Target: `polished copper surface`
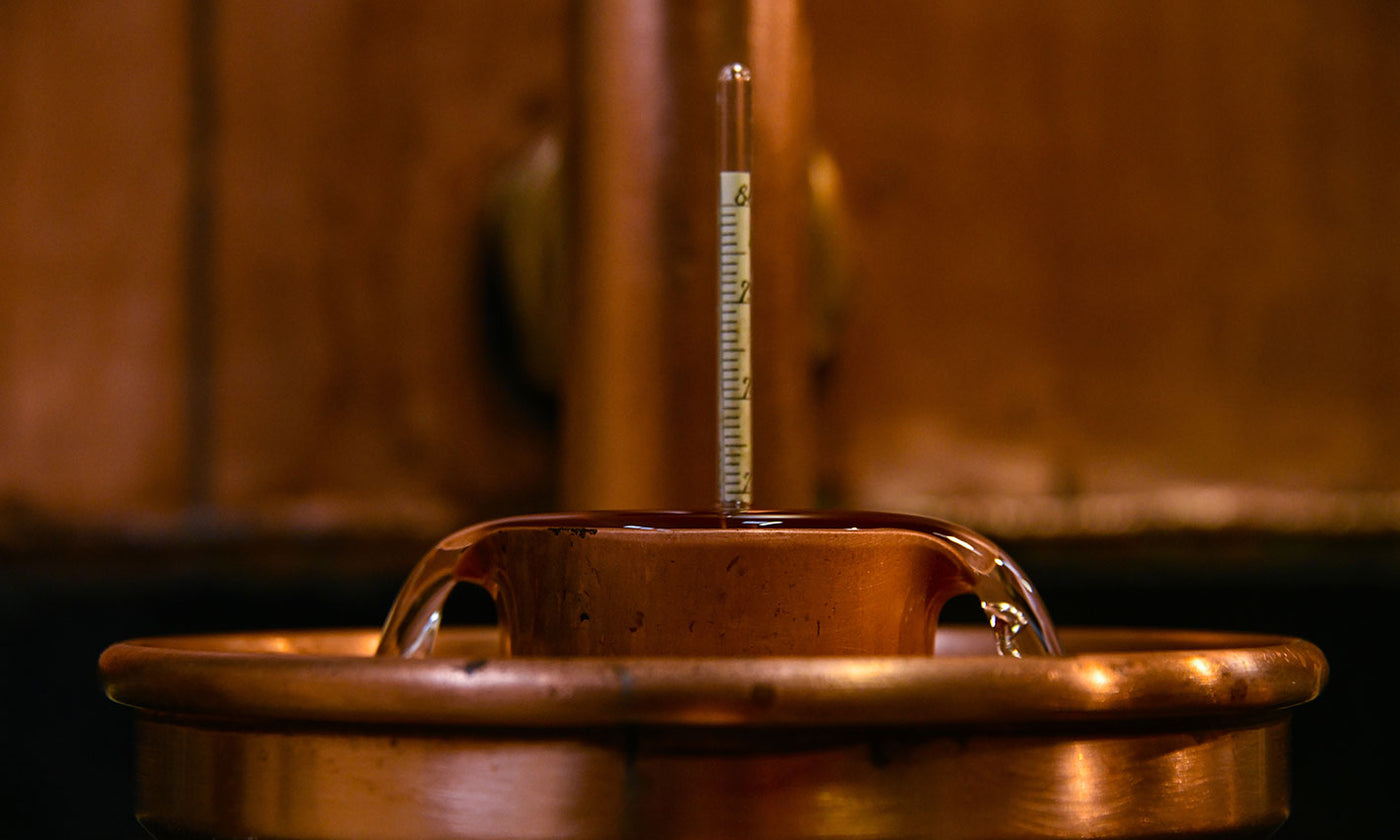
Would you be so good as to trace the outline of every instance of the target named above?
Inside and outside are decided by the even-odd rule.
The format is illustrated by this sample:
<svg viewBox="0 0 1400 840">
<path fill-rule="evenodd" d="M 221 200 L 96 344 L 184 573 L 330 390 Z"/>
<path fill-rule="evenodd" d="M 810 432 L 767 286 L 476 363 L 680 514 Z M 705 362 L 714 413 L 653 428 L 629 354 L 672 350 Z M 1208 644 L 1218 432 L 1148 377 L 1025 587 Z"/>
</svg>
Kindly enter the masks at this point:
<svg viewBox="0 0 1400 840">
<path fill-rule="evenodd" d="M 1069 630 L 1061 633 L 1071 656 L 1017 660 L 992 655 L 990 633 L 982 628 L 943 628 L 935 657 L 501 658 L 495 629 L 445 631 L 433 658 L 413 661 L 370 657 L 378 636 L 372 631 L 273 633 L 138 640 L 110 647 L 100 663 L 110 697 L 139 710 L 139 818 L 159 837 L 395 838 L 580 837 L 1055 837 L 1264 836 L 1287 817 L 1287 710 L 1316 696 L 1326 678 L 1326 662 L 1315 647 L 1299 639 L 1185 631 Z"/>
<path fill-rule="evenodd" d="M 918 531 L 772 528 L 683 528 L 673 522 L 668 528 L 503 526 L 486 533 L 461 555 L 456 574 L 464 581 L 484 586 L 496 599 L 509 654 L 530 656 L 617 655 L 753 656 L 758 655 L 927 653 L 932 650 L 939 610 L 949 597 L 972 590 L 972 576 L 990 560 Z M 604 522 L 586 517 L 579 520 L 597 526 Z"/>
<path fill-rule="evenodd" d="M 519 529 L 501 534 L 495 551 L 475 553 L 480 562 L 467 578 L 488 585 L 497 598 L 503 625 L 511 629 L 510 652 L 519 655 L 621 654 L 736 655 L 926 653 L 933 642 L 939 608 L 951 596 L 971 589 L 957 557 L 922 535 L 898 531 L 837 533 L 783 529 L 643 532 L 600 528 L 587 537 Z"/>
<path fill-rule="evenodd" d="M 939 611 L 949 597 L 971 592 L 993 620 L 1000 653 L 1016 656 L 1059 652 L 1048 613 L 1033 585 L 1011 558 L 984 536 L 952 523 L 923 517 L 872 511 L 752 511 L 724 513 L 713 511 L 608 511 L 532 514 L 479 523 L 450 534 L 429 551 L 409 575 L 387 618 L 378 654 L 415 658 L 431 650 L 443 603 L 459 581 L 483 586 L 496 600 L 504 654 L 520 656 L 647 655 L 715 656 L 932 654 Z"/>
</svg>

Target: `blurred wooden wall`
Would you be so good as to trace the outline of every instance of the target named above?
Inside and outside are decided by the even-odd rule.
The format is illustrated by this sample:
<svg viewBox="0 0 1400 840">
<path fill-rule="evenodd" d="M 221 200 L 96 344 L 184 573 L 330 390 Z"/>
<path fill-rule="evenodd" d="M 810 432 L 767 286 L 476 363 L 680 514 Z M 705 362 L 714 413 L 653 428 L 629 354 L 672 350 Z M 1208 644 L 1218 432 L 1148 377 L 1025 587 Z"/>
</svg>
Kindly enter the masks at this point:
<svg viewBox="0 0 1400 840">
<path fill-rule="evenodd" d="M 1123 499 L 1190 517 L 1195 504 L 1285 521 L 1299 499 L 1374 499 L 1384 520 L 1400 479 L 1400 5 L 1383 0 L 981 3 L 974 0 L 869 4 L 813 0 L 817 128 L 841 169 L 857 260 L 821 411 L 828 497 L 846 504 L 928 510 L 1016 527 L 1018 513 L 1046 500 Z M 208 2 L 204 0 L 11 0 L 0 5 L 0 513 L 80 524 L 173 519 L 192 509 L 312 527 L 364 520 L 437 527 L 458 517 L 548 504 L 554 492 L 554 429 L 515 397 L 483 337 L 479 226 L 496 179 L 564 118 L 568 39 L 566 2 Z"/>
<path fill-rule="evenodd" d="M 188 80 L 183 7 L 176 3 L 0 3 L 0 505 L 73 514 L 179 505 L 185 452 L 183 302 Z"/>
<path fill-rule="evenodd" d="M 495 180 L 560 114 L 565 59 L 563 3 L 207 2 L 203 0 L 24 0 L 0 5 L 0 355 L 0 501 L 19 511 L 82 521 L 171 516 L 198 505 L 221 515 L 342 526 L 348 519 L 442 523 L 462 510 L 478 513 L 548 496 L 552 431 L 504 395 L 480 327 L 478 225 Z"/>
<path fill-rule="evenodd" d="M 834 390 L 839 427 L 835 470 L 850 495 L 877 506 L 900 506 L 992 518 L 1014 530 L 1017 509 L 1055 514 L 1055 500 L 1090 499 L 1095 528 L 1126 519 L 1228 522 L 1234 517 L 1271 525 L 1396 521 L 1393 491 L 1400 489 L 1400 39 L 1400 5 L 1386 0 L 1167 0 L 1127 3 L 1062 0 L 1041 3 L 911 2 L 870 10 L 834 0 L 816 3 L 819 122 L 846 175 L 851 216 L 866 261 Z"/>
</svg>

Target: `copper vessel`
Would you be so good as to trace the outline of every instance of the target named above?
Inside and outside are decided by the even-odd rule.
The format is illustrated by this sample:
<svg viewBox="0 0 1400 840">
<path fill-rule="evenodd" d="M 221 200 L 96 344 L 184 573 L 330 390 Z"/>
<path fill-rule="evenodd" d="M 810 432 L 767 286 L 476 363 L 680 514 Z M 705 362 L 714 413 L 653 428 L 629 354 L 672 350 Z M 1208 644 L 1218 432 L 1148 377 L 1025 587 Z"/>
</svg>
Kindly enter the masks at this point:
<svg viewBox="0 0 1400 840">
<path fill-rule="evenodd" d="M 1288 710 L 1315 697 L 1326 679 L 1326 662 L 1315 646 L 1297 639 L 1188 631 L 1062 630 L 1067 657 L 998 658 L 987 628 L 944 627 L 934 656 L 834 657 L 621 657 L 503 658 L 496 628 L 445 630 L 429 659 L 373 658 L 378 631 L 323 631 L 145 639 L 118 644 L 104 652 L 100 668 L 110 697 L 136 709 L 139 736 L 138 819 L 157 838 L 557 838 L 866 838 L 1263 837 L 1288 815 Z"/>
<path fill-rule="evenodd" d="M 932 654 L 940 609 L 951 596 L 973 594 L 995 610 L 999 638 L 1012 655 L 1055 651 L 1047 612 L 1019 566 L 990 540 L 962 526 L 926 517 L 876 512 L 752 511 L 743 512 L 597 511 L 516 516 L 471 525 L 439 541 L 410 575 L 387 621 L 380 654 L 414 657 L 431 649 L 443 602 L 458 581 L 484 587 L 495 599 L 503 633 L 501 654 L 521 656 L 711 656 Z"/>
</svg>

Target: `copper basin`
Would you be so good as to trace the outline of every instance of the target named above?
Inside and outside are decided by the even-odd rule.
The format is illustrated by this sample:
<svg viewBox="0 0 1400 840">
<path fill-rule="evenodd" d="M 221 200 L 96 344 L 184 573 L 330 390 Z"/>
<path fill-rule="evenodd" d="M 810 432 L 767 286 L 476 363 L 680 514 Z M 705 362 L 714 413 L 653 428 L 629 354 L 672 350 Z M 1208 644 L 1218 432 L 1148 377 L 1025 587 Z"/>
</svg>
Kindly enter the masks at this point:
<svg viewBox="0 0 1400 840">
<path fill-rule="evenodd" d="M 1263 837 L 1288 816 L 1288 710 L 1317 696 L 1328 669 L 1317 647 L 1284 637 L 1181 631 L 1072 629 L 1061 632 L 1069 656 L 1019 659 L 997 657 L 987 628 L 944 627 L 937 636 L 937 656 L 686 658 L 502 658 L 496 629 L 444 630 L 432 657 L 416 660 L 373 658 L 377 631 L 324 631 L 157 638 L 115 644 L 100 659 L 108 695 L 136 709 L 138 732 L 138 819 L 157 838 L 616 838 L 892 838 Z"/>
</svg>

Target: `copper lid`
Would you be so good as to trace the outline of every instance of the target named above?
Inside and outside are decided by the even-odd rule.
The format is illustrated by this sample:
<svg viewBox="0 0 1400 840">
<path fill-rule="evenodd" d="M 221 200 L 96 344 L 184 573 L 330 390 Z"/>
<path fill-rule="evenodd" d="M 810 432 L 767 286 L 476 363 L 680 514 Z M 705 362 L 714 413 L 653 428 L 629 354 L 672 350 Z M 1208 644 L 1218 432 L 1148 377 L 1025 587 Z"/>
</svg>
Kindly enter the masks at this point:
<svg viewBox="0 0 1400 840">
<path fill-rule="evenodd" d="M 1070 629 L 1061 633 L 1070 656 L 1011 659 L 993 655 L 991 633 L 983 627 L 940 629 L 937 656 L 758 658 L 500 658 L 495 628 L 445 630 L 434 657 L 417 661 L 372 657 L 378 634 L 374 630 L 308 631 L 135 639 L 112 646 L 103 655 L 99 666 L 110 698 L 148 712 L 216 718 L 430 726 L 608 726 L 622 724 L 781 726 L 895 725 L 952 726 L 1128 721 L 1246 715 L 1285 709 L 1314 699 L 1327 679 L 1327 661 L 1313 644 L 1294 638 L 1198 631 Z"/>
</svg>

